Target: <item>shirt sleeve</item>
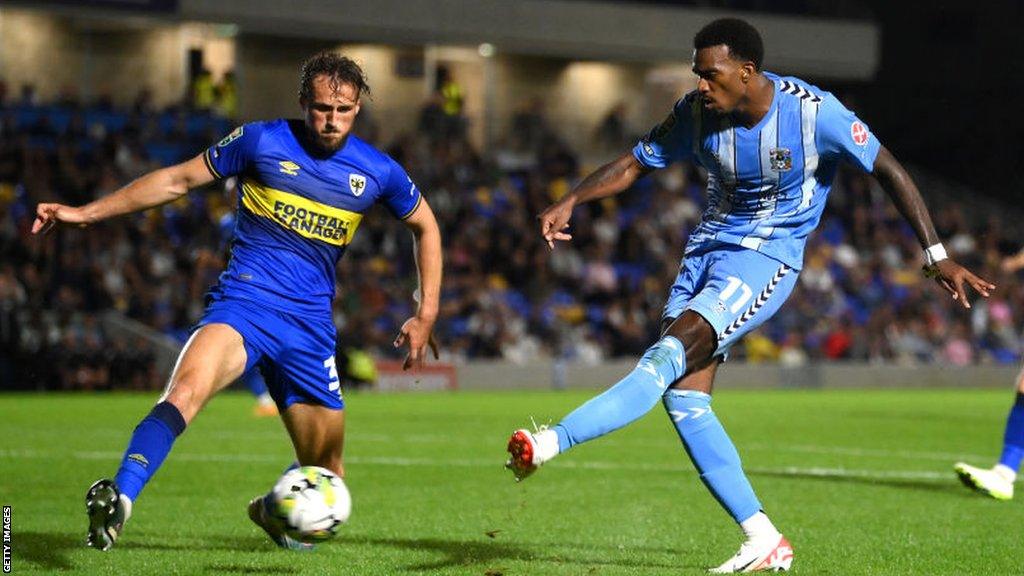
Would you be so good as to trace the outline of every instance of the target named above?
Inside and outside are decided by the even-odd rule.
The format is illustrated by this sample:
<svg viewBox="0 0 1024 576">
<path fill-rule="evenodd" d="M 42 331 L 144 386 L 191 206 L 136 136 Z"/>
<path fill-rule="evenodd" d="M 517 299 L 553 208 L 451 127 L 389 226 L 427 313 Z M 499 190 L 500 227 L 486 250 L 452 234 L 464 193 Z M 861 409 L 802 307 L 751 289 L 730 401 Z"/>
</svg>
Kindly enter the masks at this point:
<svg viewBox="0 0 1024 576">
<path fill-rule="evenodd" d="M 652 128 L 636 145 L 633 150 L 633 154 L 640 163 L 649 168 L 663 168 L 675 161 L 688 159 L 692 156 L 693 132 L 693 110 L 697 95 L 695 91 L 688 94 L 677 102 L 668 116 L 660 123 Z"/>
<path fill-rule="evenodd" d="M 399 164 L 389 157 L 388 162 L 390 170 L 384 183 L 379 199 L 396 218 L 404 220 L 414 213 L 422 200 L 421 193 L 406 172 Z"/>
<path fill-rule="evenodd" d="M 873 171 L 874 163 L 880 149 L 881 144 L 870 128 L 830 93 L 823 100 L 819 114 L 816 134 L 817 146 L 821 154 L 843 158 L 869 173 Z"/>
<path fill-rule="evenodd" d="M 212 174 L 219 179 L 227 178 L 244 172 L 256 155 L 259 140 L 263 130 L 263 123 L 256 122 L 239 126 L 216 144 L 207 149 L 204 154 L 206 164 Z"/>
</svg>

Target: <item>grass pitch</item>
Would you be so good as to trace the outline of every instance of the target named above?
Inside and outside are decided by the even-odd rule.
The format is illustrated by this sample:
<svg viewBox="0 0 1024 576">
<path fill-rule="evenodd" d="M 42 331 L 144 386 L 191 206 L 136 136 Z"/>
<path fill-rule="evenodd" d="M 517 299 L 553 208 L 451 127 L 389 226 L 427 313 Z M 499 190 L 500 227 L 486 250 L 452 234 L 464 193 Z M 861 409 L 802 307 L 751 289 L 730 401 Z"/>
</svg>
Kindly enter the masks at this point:
<svg viewBox="0 0 1024 576">
<path fill-rule="evenodd" d="M 0 504 L 12 505 L 13 574 L 256 574 L 697 575 L 736 552 L 741 533 L 700 483 L 661 407 L 626 429 L 572 450 L 518 485 L 503 468 L 505 440 L 515 426 L 557 419 L 591 395 L 587 392 L 462 392 L 398 395 L 349 394 L 346 455 L 347 481 L 353 497 L 353 515 L 337 539 L 308 554 L 278 550 L 244 515 L 250 497 L 266 491 L 291 459 L 290 446 L 280 421 L 251 417 L 252 398 L 239 392 L 218 396 L 179 440 L 166 463 L 141 496 L 122 539 L 108 554 L 85 548 L 84 491 L 95 478 L 113 475 L 133 427 L 152 405 L 155 394 L 0 395 Z M 1002 429 L 1012 397 L 1010 391 L 721 391 L 713 406 L 735 441 L 764 506 L 795 547 L 795 574 L 1018 574 L 1024 510 L 1020 501 L 996 502 L 964 489 L 950 469 L 958 458 L 989 466 L 1000 449 Z"/>
</svg>

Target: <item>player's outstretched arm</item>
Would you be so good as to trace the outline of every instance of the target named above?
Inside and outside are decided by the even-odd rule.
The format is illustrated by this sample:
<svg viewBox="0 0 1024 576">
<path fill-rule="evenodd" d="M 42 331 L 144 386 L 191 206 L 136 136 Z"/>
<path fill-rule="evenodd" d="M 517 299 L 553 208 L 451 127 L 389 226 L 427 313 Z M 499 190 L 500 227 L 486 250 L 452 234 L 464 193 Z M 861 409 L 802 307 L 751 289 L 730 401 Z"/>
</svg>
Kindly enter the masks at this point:
<svg viewBox="0 0 1024 576">
<path fill-rule="evenodd" d="M 420 204 L 412 214 L 404 220 L 415 236 L 415 255 L 419 277 L 419 288 L 417 292 L 418 309 L 416 315 L 405 322 L 394 342 L 396 348 L 408 343 L 409 351 L 403 365 L 403 369 L 421 366 L 425 355 L 425 348 L 429 345 L 435 358 L 438 359 L 438 350 L 432 335 L 432 329 L 438 315 L 442 272 L 442 257 L 441 236 L 435 216 L 425 200 L 421 200 Z"/>
<path fill-rule="evenodd" d="M 1022 249 L 1015 254 L 1002 259 L 1000 267 L 1003 272 L 1007 274 L 1011 274 L 1023 268 L 1024 268 L 1024 249 Z"/>
<path fill-rule="evenodd" d="M 928 262 L 927 274 L 935 280 L 966 308 L 970 306 L 964 286 L 966 284 L 984 297 L 988 297 L 991 290 L 995 290 L 995 285 L 979 277 L 947 257 L 933 224 L 931 217 L 915 184 L 902 166 L 883 145 L 879 151 L 873 167 L 873 174 L 888 194 L 901 214 L 911 225 L 925 251 Z"/>
<path fill-rule="evenodd" d="M 33 234 L 47 231 L 54 225 L 60 223 L 72 224 L 84 227 L 108 218 L 143 210 L 170 202 L 184 195 L 191 189 L 212 182 L 214 177 L 206 166 L 202 154 L 181 164 L 156 170 L 141 177 L 112 193 L 80 207 L 73 207 L 55 203 L 42 203 L 37 206 L 37 215 L 31 230 Z"/>
<path fill-rule="evenodd" d="M 641 165 L 630 151 L 610 163 L 602 166 L 582 180 L 573 190 L 560 200 L 546 209 L 538 217 L 540 221 L 542 236 L 552 250 L 556 241 L 569 241 L 572 235 L 563 232 L 567 227 L 575 205 L 617 194 L 627 189 L 638 179 L 648 173 L 649 169 Z"/>
</svg>

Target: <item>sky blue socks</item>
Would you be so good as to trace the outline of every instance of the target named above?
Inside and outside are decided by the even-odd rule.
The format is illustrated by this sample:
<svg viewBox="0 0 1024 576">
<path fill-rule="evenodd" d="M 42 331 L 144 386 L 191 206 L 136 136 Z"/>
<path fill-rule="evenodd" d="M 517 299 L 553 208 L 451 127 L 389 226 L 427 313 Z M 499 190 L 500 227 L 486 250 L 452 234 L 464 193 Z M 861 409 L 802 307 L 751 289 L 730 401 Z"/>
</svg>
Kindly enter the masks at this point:
<svg viewBox="0 0 1024 576">
<path fill-rule="evenodd" d="M 567 416 L 552 429 L 558 434 L 559 451 L 563 452 L 574 445 L 603 435 L 623 427 L 646 414 L 658 401 L 669 386 L 684 375 L 686 367 L 685 354 L 681 342 L 673 336 L 665 336 L 647 350 L 634 370 L 609 389 L 585 403 Z"/>
<path fill-rule="evenodd" d="M 635 369 L 609 389 L 580 406 L 552 428 L 558 436 L 559 452 L 563 452 L 575 445 L 606 434 L 625 426 L 644 415 L 661 399 L 688 453 L 707 487 L 738 523 L 750 518 L 760 511 L 761 505 L 743 471 L 738 453 L 710 406 L 711 397 L 701 392 L 669 389 L 686 371 L 685 353 L 679 339 L 666 335 L 646 351 Z"/>
<path fill-rule="evenodd" d="M 761 505 L 742 469 L 740 458 L 732 442 L 710 406 L 712 396 L 698 391 L 671 389 L 664 395 L 663 400 L 666 411 L 671 419 L 684 446 L 706 486 L 737 523 L 747 520 L 761 510 Z"/>
</svg>

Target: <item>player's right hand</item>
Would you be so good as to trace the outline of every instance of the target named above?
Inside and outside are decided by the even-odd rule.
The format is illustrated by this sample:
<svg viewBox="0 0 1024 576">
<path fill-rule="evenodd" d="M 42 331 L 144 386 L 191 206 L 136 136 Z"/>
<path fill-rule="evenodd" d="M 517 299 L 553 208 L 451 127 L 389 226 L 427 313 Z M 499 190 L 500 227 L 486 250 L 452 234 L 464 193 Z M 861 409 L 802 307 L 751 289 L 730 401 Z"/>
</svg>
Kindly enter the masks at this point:
<svg viewBox="0 0 1024 576">
<path fill-rule="evenodd" d="M 411 317 L 403 324 L 393 343 L 394 347 L 398 348 L 406 344 L 409 344 L 409 351 L 403 363 L 402 370 L 422 367 L 425 354 L 425 348 L 429 347 L 436 361 L 439 357 L 438 348 L 432 333 L 433 320 L 425 320 L 418 317 Z"/>
<path fill-rule="evenodd" d="M 58 223 L 62 223 L 75 224 L 84 227 L 89 223 L 87 218 L 82 209 L 55 203 L 42 203 L 37 206 L 37 215 L 31 229 L 32 234 L 45 233 Z"/>
<path fill-rule="evenodd" d="M 575 201 L 573 197 L 569 195 L 548 208 L 538 216 L 541 224 L 541 233 L 549 248 L 553 250 L 555 241 L 566 241 L 571 240 L 572 236 L 562 231 L 568 228 L 568 223 L 571 218 L 572 212 L 575 205 Z"/>
</svg>

